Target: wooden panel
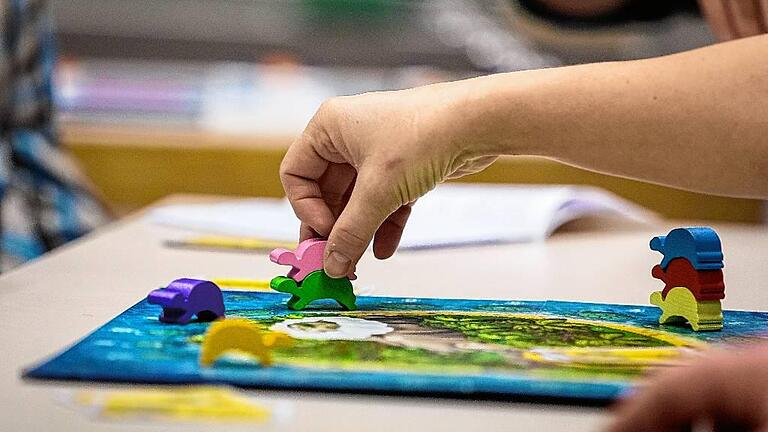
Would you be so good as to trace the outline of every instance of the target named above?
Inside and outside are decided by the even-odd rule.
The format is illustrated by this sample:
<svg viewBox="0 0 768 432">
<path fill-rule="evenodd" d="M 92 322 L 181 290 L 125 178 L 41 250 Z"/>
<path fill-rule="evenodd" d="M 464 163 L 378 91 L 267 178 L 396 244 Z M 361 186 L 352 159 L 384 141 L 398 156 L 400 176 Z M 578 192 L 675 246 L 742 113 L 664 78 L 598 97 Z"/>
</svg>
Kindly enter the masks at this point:
<svg viewBox="0 0 768 432">
<path fill-rule="evenodd" d="M 280 137 L 260 137 L 211 134 L 195 130 L 155 130 L 144 128 L 126 128 L 108 129 L 68 125 L 63 128 L 63 141 L 80 161 L 84 169 L 113 207 L 119 211 L 129 211 L 148 204 L 170 194 L 181 193 L 278 197 L 284 195 L 278 176 L 279 163 L 292 138 Z M 762 201 L 709 196 L 595 173 L 539 158 L 503 158 L 485 171 L 462 179 L 467 182 L 543 184 L 582 184 L 599 186 L 632 200 L 667 217 L 703 220 L 758 222 L 763 220 L 764 207 Z"/>
</svg>

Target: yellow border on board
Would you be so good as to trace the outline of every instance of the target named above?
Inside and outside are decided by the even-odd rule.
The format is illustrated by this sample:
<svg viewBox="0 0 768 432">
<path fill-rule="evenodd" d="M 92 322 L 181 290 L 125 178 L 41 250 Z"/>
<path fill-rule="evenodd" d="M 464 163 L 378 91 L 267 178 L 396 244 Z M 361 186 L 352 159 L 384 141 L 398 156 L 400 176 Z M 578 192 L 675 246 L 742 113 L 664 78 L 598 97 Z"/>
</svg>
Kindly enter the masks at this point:
<svg viewBox="0 0 768 432">
<path fill-rule="evenodd" d="M 637 334 L 659 340 L 670 344 L 677 347 L 700 348 L 706 347 L 708 344 L 697 339 L 675 334 L 663 330 L 649 329 L 626 324 L 608 322 L 602 321 L 573 318 L 555 315 L 524 313 L 516 313 L 468 311 L 469 312 L 455 311 L 423 310 L 425 311 L 358 311 L 342 312 L 338 315 L 378 315 L 391 316 L 414 315 L 422 315 L 426 313 L 449 315 L 466 315 L 487 316 L 514 317 L 528 319 L 564 319 L 570 322 L 581 324 L 588 324 L 601 326 Z"/>
</svg>

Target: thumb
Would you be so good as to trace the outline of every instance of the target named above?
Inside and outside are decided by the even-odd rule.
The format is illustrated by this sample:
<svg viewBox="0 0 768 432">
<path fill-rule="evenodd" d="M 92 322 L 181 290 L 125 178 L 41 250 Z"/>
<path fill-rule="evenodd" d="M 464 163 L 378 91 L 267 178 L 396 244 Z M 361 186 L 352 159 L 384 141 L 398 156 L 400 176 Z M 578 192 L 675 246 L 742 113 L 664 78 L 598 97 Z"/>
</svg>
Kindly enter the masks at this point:
<svg viewBox="0 0 768 432">
<path fill-rule="evenodd" d="M 324 259 L 325 272 L 331 277 L 338 278 L 349 275 L 372 240 L 376 232 L 389 215 L 398 209 L 401 205 L 397 201 L 397 194 L 386 187 L 379 175 L 373 176 L 360 172 L 349 200 L 333 226 L 329 236 Z"/>
</svg>

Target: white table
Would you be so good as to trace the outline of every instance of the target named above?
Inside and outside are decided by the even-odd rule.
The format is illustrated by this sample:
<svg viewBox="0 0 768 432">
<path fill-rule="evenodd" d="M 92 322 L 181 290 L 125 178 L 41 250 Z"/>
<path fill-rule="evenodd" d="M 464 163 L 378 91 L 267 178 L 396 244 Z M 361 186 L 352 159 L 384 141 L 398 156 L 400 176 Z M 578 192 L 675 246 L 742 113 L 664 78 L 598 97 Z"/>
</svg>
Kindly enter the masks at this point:
<svg viewBox="0 0 768 432">
<path fill-rule="evenodd" d="M 179 234 L 174 230 L 153 226 L 137 217 L 109 227 L 30 264 L 0 277 L 0 341 L 4 342 L 0 370 L 0 431 L 165 430 L 168 423 L 99 423 L 56 402 L 57 391 L 75 388 L 114 388 L 118 386 L 55 383 L 25 382 L 20 377 L 22 368 L 31 365 L 78 340 L 145 296 L 147 292 L 180 277 L 216 278 L 221 277 L 267 279 L 276 271 L 265 255 L 170 249 L 162 246 L 162 240 Z M 676 224 L 664 223 L 654 227 L 615 231 L 558 234 L 545 243 L 400 253 L 386 262 L 367 257 L 358 268 L 359 283 L 379 295 L 566 300 L 647 304 L 649 292 L 659 289 L 660 282 L 650 278 L 650 269 L 660 258 L 646 246 L 652 236 L 665 233 Z M 295 413 L 284 422 L 260 429 L 303 431 L 416 430 L 468 431 L 551 430 L 595 430 L 608 419 L 607 411 L 572 407 L 431 399 L 262 391 L 252 393 L 265 400 L 291 400 Z M 768 278 L 768 227 L 745 225 L 715 225 L 723 240 L 726 259 L 727 309 L 768 309 L 768 296 L 763 288 Z M 189 431 L 211 431 L 211 424 L 174 426 Z M 242 426 L 242 430 L 259 430 L 260 426 Z"/>
</svg>

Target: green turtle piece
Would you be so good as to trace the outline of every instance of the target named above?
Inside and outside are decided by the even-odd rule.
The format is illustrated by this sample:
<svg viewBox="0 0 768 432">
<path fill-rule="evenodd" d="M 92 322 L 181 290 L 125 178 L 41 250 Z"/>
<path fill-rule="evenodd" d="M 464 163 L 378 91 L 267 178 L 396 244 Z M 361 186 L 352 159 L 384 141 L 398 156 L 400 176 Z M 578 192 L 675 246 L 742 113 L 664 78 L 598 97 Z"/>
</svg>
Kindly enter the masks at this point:
<svg viewBox="0 0 768 432">
<path fill-rule="evenodd" d="M 661 308 L 662 314 L 659 320 L 660 324 L 688 322 L 694 331 L 711 331 L 721 330 L 723 326 L 723 318 L 720 300 L 706 301 L 697 301 L 689 289 L 685 287 L 674 287 L 667 293 L 666 298 L 662 298 L 662 292 L 652 292 L 650 299 L 650 303 Z"/>
<path fill-rule="evenodd" d="M 311 273 L 300 283 L 288 277 L 280 276 L 273 278 L 270 283 L 271 288 L 277 291 L 292 294 L 291 299 L 287 302 L 287 306 L 293 310 L 302 310 L 308 306 L 311 302 L 322 299 L 334 299 L 344 310 L 356 310 L 356 296 L 354 295 L 352 285 L 347 277 L 338 279 L 331 278 L 322 270 L 318 270 Z"/>
</svg>

